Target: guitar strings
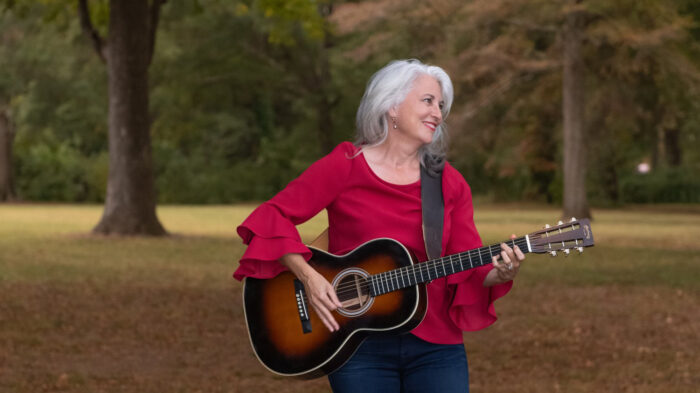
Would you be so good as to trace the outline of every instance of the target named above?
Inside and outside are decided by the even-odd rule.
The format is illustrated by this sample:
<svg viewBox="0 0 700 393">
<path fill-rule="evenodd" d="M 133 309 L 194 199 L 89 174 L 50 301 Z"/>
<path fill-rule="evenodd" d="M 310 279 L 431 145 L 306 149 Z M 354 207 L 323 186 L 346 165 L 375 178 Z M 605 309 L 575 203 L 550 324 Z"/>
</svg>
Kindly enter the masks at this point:
<svg viewBox="0 0 700 393">
<path fill-rule="evenodd" d="M 406 287 L 405 285 L 401 286 L 398 282 L 400 277 L 403 282 L 405 276 L 411 286 L 416 284 L 410 284 L 410 277 L 412 272 L 415 277 L 417 269 L 421 273 L 424 269 L 430 278 L 430 269 L 436 270 L 436 276 L 440 275 L 437 269 L 439 267 L 443 268 L 444 275 L 449 275 L 453 273 L 447 273 L 446 265 L 447 261 L 451 267 L 453 272 L 457 274 L 456 266 L 458 261 L 463 268 L 460 260 L 452 260 L 456 256 L 461 259 L 462 257 L 467 255 L 471 258 L 471 253 L 478 250 L 480 262 L 483 262 L 483 256 L 490 257 L 500 254 L 500 243 L 493 245 L 448 256 L 416 264 L 410 265 L 373 275 L 370 277 L 378 277 L 383 274 L 387 276 L 379 278 L 387 281 L 391 280 L 396 282 L 396 289 L 401 289 L 398 287 Z M 339 285 L 336 291 L 337 294 L 356 294 L 357 284 L 353 282 Z M 368 279 L 363 277 L 363 283 L 359 285 L 361 289 L 368 289 L 371 284 Z M 527 246 L 525 238 L 522 238 L 514 239 L 515 244 L 519 246 Z M 489 264 L 492 259 L 488 259 L 489 262 L 461 270 L 462 271 Z M 498 249 L 494 255 L 492 248 Z"/>
<path fill-rule="evenodd" d="M 410 284 L 411 280 L 411 272 L 414 276 L 414 280 L 417 279 L 416 270 L 422 275 L 424 268 L 430 279 L 430 269 L 435 270 L 436 276 L 440 276 L 438 269 L 439 266 L 443 269 L 444 277 L 453 273 L 447 273 L 446 266 L 447 261 L 455 274 L 456 272 L 456 264 L 452 257 L 457 256 L 461 267 L 463 271 L 488 264 L 491 257 L 500 253 L 500 243 L 477 249 L 432 260 L 417 264 L 410 265 L 373 275 L 368 278 L 362 277 L 362 284 L 359 284 L 361 294 L 366 294 L 372 284 L 390 288 L 389 292 L 406 287 L 404 277 L 408 280 L 410 286 L 416 284 Z M 349 295 L 352 296 L 348 300 L 357 294 L 357 290 L 358 284 L 353 282 L 339 285 L 336 291 L 337 295 L 344 298 Z M 512 243 L 520 247 L 524 247 L 527 253 L 527 241 L 524 236 L 510 241 Z M 542 246 L 538 241 L 542 239 L 548 240 L 540 234 L 530 234 L 529 239 L 537 246 Z M 480 265 L 474 266 L 471 262 L 472 257 L 471 253 L 476 251 L 479 258 Z M 461 259 L 466 256 L 470 259 L 470 268 L 464 270 Z M 376 282 L 372 282 L 373 277 L 384 281 Z M 482 260 L 485 255 L 488 259 L 486 263 Z M 576 227 L 572 225 L 570 228 L 563 228 L 572 230 Z M 496 252 L 491 251 L 495 246 Z M 399 277 L 403 283 L 399 284 Z M 562 245 L 567 240 L 562 240 Z M 397 285 L 390 285 L 393 283 Z"/>
<path fill-rule="evenodd" d="M 442 276 L 453 274 L 446 271 L 446 263 L 449 263 L 454 273 L 457 273 L 456 262 L 460 262 L 460 267 L 463 267 L 461 258 L 465 256 L 469 257 L 471 268 L 460 270 L 463 271 L 473 268 L 486 265 L 491 262 L 491 257 L 500 254 L 500 243 L 476 249 L 432 260 L 421 263 L 410 265 L 373 275 L 368 278 L 362 277 L 362 284 L 359 284 L 361 295 L 370 289 L 371 282 L 371 277 L 376 277 L 387 281 L 387 284 L 380 284 L 383 286 L 389 285 L 396 290 L 408 286 L 399 284 L 399 277 L 403 282 L 405 277 L 410 286 L 416 284 L 410 284 L 410 280 L 411 273 L 416 276 L 416 269 L 421 273 L 424 269 L 430 278 L 430 269 L 436 270 L 436 276 L 439 276 L 438 266 L 442 268 L 444 275 Z M 350 300 L 357 292 L 358 284 L 354 282 L 344 284 L 340 284 L 336 290 L 338 297 L 345 297 L 349 295 L 354 295 L 344 300 Z M 475 266 L 471 264 L 471 253 L 476 251 L 479 258 L 480 265 Z M 520 247 L 527 246 L 526 238 L 522 237 L 511 241 Z M 487 263 L 483 263 L 483 257 L 489 258 Z M 396 283 L 396 286 L 390 285 L 389 280 Z M 496 253 L 492 252 L 492 248 L 496 248 Z M 455 262 L 452 257 L 459 257 Z M 379 277 L 384 273 L 385 277 Z"/>
</svg>

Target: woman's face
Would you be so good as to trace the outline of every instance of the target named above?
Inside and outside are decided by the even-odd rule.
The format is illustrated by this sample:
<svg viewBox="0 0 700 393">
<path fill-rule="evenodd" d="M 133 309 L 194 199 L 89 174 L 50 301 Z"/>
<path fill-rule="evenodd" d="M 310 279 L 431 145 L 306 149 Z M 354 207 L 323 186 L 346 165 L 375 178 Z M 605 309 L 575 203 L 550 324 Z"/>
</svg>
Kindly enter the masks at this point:
<svg viewBox="0 0 700 393">
<path fill-rule="evenodd" d="M 431 76 L 423 74 L 417 77 L 413 83 L 413 87 L 399 106 L 390 110 L 389 113 L 391 117 L 395 117 L 397 128 L 393 130 L 393 120 L 390 124 L 390 132 L 392 132 L 398 137 L 418 142 L 422 145 L 432 142 L 434 133 L 442 121 L 442 116 L 441 109 L 444 104 L 440 86 L 436 79 Z"/>
</svg>

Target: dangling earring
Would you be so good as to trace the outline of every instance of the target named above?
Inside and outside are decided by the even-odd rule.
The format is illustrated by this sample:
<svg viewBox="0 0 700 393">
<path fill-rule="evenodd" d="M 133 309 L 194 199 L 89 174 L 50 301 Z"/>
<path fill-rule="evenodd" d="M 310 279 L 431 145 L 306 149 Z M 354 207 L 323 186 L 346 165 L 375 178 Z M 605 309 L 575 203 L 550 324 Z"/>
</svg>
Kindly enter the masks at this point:
<svg viewBox="0 0 700 393">
<path fill-rule="evenodd" d="M 393 129 L 397 129 L 396 118 L 397 117 L 392 117 Z"/>
</svg>

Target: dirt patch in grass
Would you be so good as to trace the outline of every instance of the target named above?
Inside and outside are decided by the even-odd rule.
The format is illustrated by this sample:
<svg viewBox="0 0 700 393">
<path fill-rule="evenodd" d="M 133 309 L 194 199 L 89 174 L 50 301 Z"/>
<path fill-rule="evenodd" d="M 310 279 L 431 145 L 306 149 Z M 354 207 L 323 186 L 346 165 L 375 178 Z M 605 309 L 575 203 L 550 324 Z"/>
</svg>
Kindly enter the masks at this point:
<svg viewBox="0 0 700 393">
<path fill-rule="evenodd" d="M 537 286 L 526 288 L 516 288 L 499 304 L 500 320 L 490 328 L 479 332 L 465 334 L 466 345 L 470 356 L 473 391 L 493 392 L 695 392 L 700 384 L 700 357 L 697 351 L 700 346 L 700 298 L 696 292 L 658 287 L 599 286 L 595 287 L 566 287 Z"/>
<path fill-rule="evenodd" d="M 0 360 L 0 391 L 17 392 L 245 392 L 264 392 L 326 391 L 327 382 L 320 380 L 310 384 L 273 378 L 258 364 L 251 351 L 244 325 L 238 284 L 229 290 L 201 288 L 152 288 L 85 283 L 44 285 L 13 284 L 0 287 Z"/>
<path fill-rule="evenodd" d="M 236 282 L 229 289 L 131 286 L 125 283 L 78 282 L 34 284 L 13 283 L 0 286 L 0 392 L 317 392 L 329 391 L 327 380 L 304 381 L 275 377 L 258 364 L 250 349 L 240 302 L 240 287 Z M 616 287 L 562 288 L 538 286 L 517 288 L 498 304 L 501 320 L 484 331 L 465 334 L 473 392 L 693 392 L 700 383 L 700 364 L 696 349 L 700 347 L 699 295 L 695 293 L 663 288 Z"/>
</svg>

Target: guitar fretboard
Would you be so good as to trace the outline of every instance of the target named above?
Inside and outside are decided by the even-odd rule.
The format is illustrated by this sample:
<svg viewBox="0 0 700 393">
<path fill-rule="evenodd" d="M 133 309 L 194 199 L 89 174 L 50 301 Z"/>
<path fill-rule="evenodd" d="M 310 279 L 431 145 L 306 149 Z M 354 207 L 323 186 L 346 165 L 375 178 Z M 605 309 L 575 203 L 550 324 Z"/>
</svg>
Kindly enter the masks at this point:
<svg viewBox="0 0 700 393">
<path fill-rule="evenodd" d="M 500 243 L 460 253 L 423 262 L 373 275 L 368 278 L 370 292 L 370 296 L 377 296 L 411 286 L 471 269 L 486 265 L 492 262 L 492 257 L 501 253 Z M 525 236 L 505 242 L 511 247 L 518 246 L 523 253 L 529 252 L 528 241 Z"/>
</svg>

